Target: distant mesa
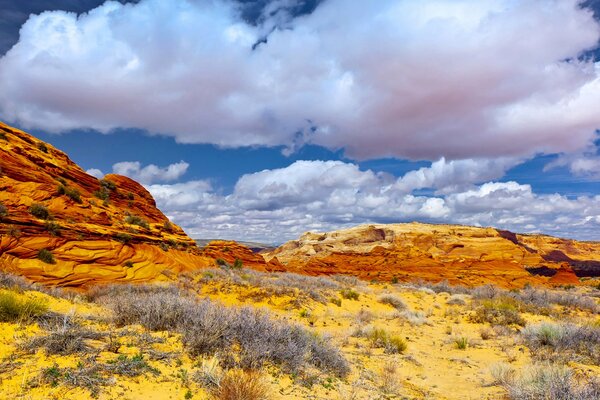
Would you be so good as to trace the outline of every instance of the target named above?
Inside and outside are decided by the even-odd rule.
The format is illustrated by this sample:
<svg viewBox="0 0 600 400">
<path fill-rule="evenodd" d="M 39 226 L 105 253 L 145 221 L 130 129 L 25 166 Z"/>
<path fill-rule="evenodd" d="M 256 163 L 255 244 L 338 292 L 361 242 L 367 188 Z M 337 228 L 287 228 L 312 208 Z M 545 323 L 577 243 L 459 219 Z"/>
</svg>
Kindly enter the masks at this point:
<svg viewBox="0 0 600 400">
<path fill-rule="evenodd" d="M 313 275 L 332 274 L 350 274 L 365 280 L 406 282 L 420 280 L 436 282 L 446 280 L 451 284 L 473 285 L 494 284 L 504 287 L 521 287 L 528 283 L 556 285 L 575 284 L 580 283 L 580 278 L 600 276 L 600 242 L 581 242 L 542 235 L 522 235 L 503 230 L 455 225 L 436 225 L 417 223 L 405 224 L 367 225 L 326 233 L 306 233 L 297 240 L 290 241 L 274 250 L 263 253 L 267 260 L 275 258 L 289 271 Z"/>
</svg>

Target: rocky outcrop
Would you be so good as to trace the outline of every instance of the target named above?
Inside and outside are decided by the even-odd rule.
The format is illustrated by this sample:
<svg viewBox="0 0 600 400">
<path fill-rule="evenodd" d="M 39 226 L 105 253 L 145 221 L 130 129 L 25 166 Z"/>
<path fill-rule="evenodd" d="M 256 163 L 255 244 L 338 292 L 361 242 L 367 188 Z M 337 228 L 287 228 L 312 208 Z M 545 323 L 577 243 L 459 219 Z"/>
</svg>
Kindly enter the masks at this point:
<svg viewBox="0 0 600 400">
<path fill-rule="evenodd" d="M 152 196 L 143 186 L 124 176 L 108 175 L 101 181 L 89 175 L 68 158 L 66 154 L 22 131 L 0 123 L 0 269 L 23 275 L 35 281 L 54 285 L 79 287 L 95 283 L 136 282 L 167 279 L 177 273 L 214 265 L 217 257 L 229 259 L 226 255 L 216 252 L 204 252 L 197 248 L 195 242 L 186 235 L 182 229 L 174 224 L 158 209 Z M 262 257 L 239 245 L 230 244 L 236 255 L 246 265 L 266 271 L 267 264 Z"/>
<path fill-rule="evenodd" d="M 214 259 L 218 265 L 220 263 L 225 265 L 246 267 L 265 272 L 281 272 L 285 271 L 284 267 L 280 264 L 277 258 L 273 258 L 267 263 L 262 255 L 254 252 L 247 247 L 233 241 L 224 241 L 217 240 L 209 242 L 202 250 L 202 253 L 207 257 Z"/>
<path fill-rule="evenodd" d="M 461 284 L 473 286 L 490 283 L 506 287 L 520 287 L 527 283 L 540 284 L 577 284 L 580 276 L 599 276 L 600 268 L 593 268 L 600 260 L 600 243 L 584 242 L 560 239 L 542 235 L 521 235 L 496 229 L 449 225 L 410 224 L 368 225 L 326 233 L 307 233 L 297 240 L 290 241 L 272 251 L 263 253 L 267 260 L 276 257 L 288 271 L 313 275 L 330 274 L 350 274 L 366 280 L 389 281 L 409 281 L 422 280 L 435 282 L 446 280 L 453 284 Z"/>
</svg>

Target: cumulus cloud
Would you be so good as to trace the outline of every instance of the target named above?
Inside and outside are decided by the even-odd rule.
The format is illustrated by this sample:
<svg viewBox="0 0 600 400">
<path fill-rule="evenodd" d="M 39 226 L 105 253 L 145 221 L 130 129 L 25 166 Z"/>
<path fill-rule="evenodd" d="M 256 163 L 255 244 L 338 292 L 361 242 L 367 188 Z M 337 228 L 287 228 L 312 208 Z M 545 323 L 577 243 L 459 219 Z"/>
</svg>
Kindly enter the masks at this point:
<svg viewBox="0 0 600 400">
<path fill-rule="evenodd" d="M 185 174 L 189 166 L 188 162 L 182 161 L 177 163 L 171 164 L 166 167 L 162 168 L 152 164 L 142 167 L 141 163 L 136 161 L 134 162 L 127 161 L 114 164 L 112 168 L 113 173 L 127 176 L 143 184 L 150 184 L 156 182 L 165 182 L 176 181 Z M 97 171 L 101 173 L 101 171 L 95 170 L 93 172 Z"/>
<path fill-rule="evenodd" d="M 307 142 L 335 149 L 344 148 L 349 156 L 360 159 L 388 156 L 426 160 L 480 158 L 525 157 L 540 153 L 577 152 L 589 145 L 600 122 L 600 67 L 590 61 L 578 61 L 578 54 L 596 45 L 600 30 L 590 11 L 579 7 L 579 0 L 549 1 L 542 6 L 532 0 L 384 0 L 369 2 L 323 1 L 312 14 L 292 19 L 286 13 L 286 1 L 275 2 L 278 8 L 258 19 L 258 24 L 248 24 L 241 16 L 240 6 L 228 1 L 144 0 L 135 5 L 110 2 L 84 15 L 55 11 L 31 16 L 21 30 L 19 42 L 0 60 L 0 114 L 6 119 L 25 126 L 60 131 L 76 128 L 92 128 L 105 131 L 120 127 L 133 127 L 173 136 L 180 142 L 213 144 L 232 147 L 253 145 L 298 147 Z"/>
<path fill-rule="evenodd" d="M 562 154 L 553 161 L 549 163 L 544 167 L 544 171 L 550 170 L 559 167 L 568 167 L 569 171 L 574 175 L 580 177 L 593 180 L 600 180 L 600 147 L 596 146 L 592 146 L 583 152 L 571 154 Z"/>
<path fill-rule="evenodd" d="M 487 178 L 496 174 L 479 172 L 486 161 L 462 160 L 453 163 L 439 160 L 430 167 L 410 172 L 397 179 L 389 175 L 361 169 L 356 165 L 339 161 L 298 161 L 284 168 L 263 171 L 242 176 L 230 195 L 220 195 L 205 181 L 193 181 L 175 184 L 151 185 L 147 187 L 155 197 L 159 206 L 193 237 L 217 237 L 266 241 L 275 243 L 294 238 L 306 231 L 324 231 L 371 222 L 387 223 L 413 221 L 442 222 L 498 227 L 521 232 L 541 232 L 587 239 L 596 238 L 600 225 L 600 196 L 570 199 L 557 194 L 543 195 L 534 193 L 529 185 L 522 185 L 515 182 L 486 182 Z M 411 193 L 424 188 L 446 188 L 433 197 Z M 449 177 L 455 174 L 458 184 L 452 183 Z M 424 179 L 414 179 L 415 172 Z M 504 167 L 495 166 L 499 172 Z M 450 186 L 455 190 L 447 191 Z"/>
<path fill-rule="evenodd" d="M 86 173 L 99 179 L 103 178 L 105 174 L 100 170 L 95 168 L 94 168 L 86 170 Z"/>
</svg>

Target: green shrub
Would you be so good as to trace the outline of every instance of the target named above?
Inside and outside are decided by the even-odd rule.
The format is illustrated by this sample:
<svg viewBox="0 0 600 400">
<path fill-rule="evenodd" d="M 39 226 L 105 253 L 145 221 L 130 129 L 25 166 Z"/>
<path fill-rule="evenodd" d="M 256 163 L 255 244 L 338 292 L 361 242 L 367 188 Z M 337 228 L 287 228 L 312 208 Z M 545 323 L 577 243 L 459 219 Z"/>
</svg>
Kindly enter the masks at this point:
<svg viewBox="0 0 600 400">
<path fill-rule="evenodd" d="M 65 195 L 75 202 L 78 203 L 82 203 L 81 197 L 79 191 L 75 188 L 68 187 L 61 184 L 62 185 L 59 185 L 57 189 L 57 193 L 60 195 Z"/>
<path fill-rule="evenodd" d="M 342 303 L 342 299 L 336 297 L 332 297 L 330 300 L 331 303 L 339 307 L 341 307 Z"/>
<path fill-rule="evenodd" d="M 398 336 L 391 336 L 388 332 L 383 329 L 375 328 L 368 333 L 367 337 L 371 343 L 374 347 L 383 348 L 386 353 L 391 354 L 395 354 L 402 353 L 407 349 L 407 344 L 404 339 Z"/>
<path fill-rule="evenodd" d="M 44 225 L 46 230 L 50 233 L 51 236 L 60 236 L 61 230 L 61 226 L 57 223 L 51 221 L 47 221 Z"/>
<path fill-rule="evenodd" d="M 12 292 L 4 290 L 0 290 L 0 321 L 5 322 L 29 321 L 37 317 L 44 315 L 48 310 L 47 304 L 43 301 L 38 299 L 31 299 L 24 296 L 19 296 Z"/>
<path fill-rule="evenodd" d="M 525 322 L 520 313 L 521 305 L 518 301 L 510 297 L 499 297 L 497 298 L 487 299 L 476 302 L 475 314 L 470 317 L 474 322 L 481 323 L 490 323 L 496 325 L 519 325 L 524 326 Z"/>
<path fill-rule="evenodd" d="M 125 222 L 129 224 L 139 226 L 145 228 L 145 229 L 149 229 L 150 227 L 147 221 L 142 218 L 138 216 L 132 215 L 130 215 L 126 217 Z"/>
<path fill-rule="evenodd" d="M 110 193 L 106 190 L 103 188 L 99 190 L 93 192 L 93 195 L 97 198 L 101 200 L 107 201 L 109 199 L 110 195 Z"/>
<path fill-rule="evenodd" d="M 236 258 L 232 267 L 234 269 L 242 269 L 243 267 L 243 263 L 241 259 Z"/>
<path fill-rule="evenodd" d="M 220 266 L 227 266 L 228 264 L 225 260 L 221 258 L 218 258 L 215 260 L 217 265 Z"/>
<path fill-rule="evenodd" d="M 128 260 L 129 261 L 127 261 L 123 264 L 125 268 L 130 268 L 134 267 L 134 263 L 133 262 Z"/>
<path fill-rule="evenodd" d="M 41 151 L 45 153 L 49 152 L 48 151 L 47 145 L 45 143 L 41 142 L 40 141 L 37 145 L 37 148 Z"/>
<path fill-rule="evenodd" d="M 45 249 L 41 249 L 38 253 L 37 258 L 45 263 L 50 264 L 55 264 L 56 262 L 53 255 L 49 250 Z"/>
<path fill-rule="evenodd" d="M 101 188 L 105 189 L 108 191 L 115 191 L 117 188 L 115 183 L 111 181 L 106 179 L 102 179 L 100 182 Z"/>
<path fill-rule="evenodd" d="M 120 233 L 122 232 L 115 234 L 115 239 L 120 242 L 124 244 L 128 244 L 132 240 L 132 236 L 126 233 Z"/>
<path fill-rule="evenodd" d="M 359 298 L 359 293 L 352 289 L 342 289 L 340 292 L 341 296 L 345 299 L 352 300 L 358 300 Z"/>
<path fill-rule="evenodd" d="M 465 350 L 469 345 L 469 339 L 465 337 L 458 337 L 454 339 L 454 342 L 458 349 L 463 350 Z"/>
<path fill-rule="evenodd" d="M 6 206 L 4 206 L 0 201 L 0 219 L 2 219 L 4 217 L 8 216 L 8 210 Z"/>
<path fill-rule="evenodd" d="M 43 205 L 38 203 L 35 203 L 30 206 L 29 210 L 30 214 L 31 214 L 37 218 L 42 219 L 50 219 L 50 213 L 47 208 Z"/>
</svg>

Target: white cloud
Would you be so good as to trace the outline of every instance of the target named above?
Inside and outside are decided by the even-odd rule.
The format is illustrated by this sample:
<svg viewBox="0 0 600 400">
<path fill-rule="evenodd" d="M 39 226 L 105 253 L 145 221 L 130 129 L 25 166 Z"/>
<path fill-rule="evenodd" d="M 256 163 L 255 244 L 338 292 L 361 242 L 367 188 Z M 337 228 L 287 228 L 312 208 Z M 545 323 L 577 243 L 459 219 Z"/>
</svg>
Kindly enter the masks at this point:
<svg viewBox="0 0 600 400">
<path fill-rule="evenodd" d="M 95 168 L 94 168 L 86 170 L 86 173 L 99 179 L 103 178 L 105 174 L 100 170 Z"/>
<path fill-rule="evenodd" d="M 482 161 L 464 160 L 453 164 L 440 160 L 430 167 L 435 173 L 436 179 L 412 180 L 415 170 L 396 180 L 390 175 L 360 170 L 357 165 L 336 161 L 298 161 L 284 168 L 263 171 L 242 176 L 230 195 L 219 195 L 207 181 L 193 181 L 169 185 L 153 185 L 147 186 L 163 210 L 194 237 L 216 237 L 280 242 L 294 238 L 307 230 L 324 231 L 370 222 L 404 222 L 408 221 L 445 222 L 499 227 L 519 232 L 540 232 L 588 239 L 599 238 L 597 233 L 600 226 L 600 196 L 571 199 L 557 194 L 543 195 L 534 193 L 529 185 L 522 185 L 515 182 L 483 182 L 485 175 L 476 174 L 486 162 Z M 433 196 L 414 195 L 411 191 L 431 187 L 456 188 Z M 429 176 L 430 170 L 422 169 L 420 175 Z M 417 182 L 409 187 L 411 181 Z"/>
<path fill-rule="evenodd" d="M 539 153 L 577 152 L 589 145 L 600 122 L 600 66 L 575 60 L 578 53 L 597 44 L 600 30 L 589 11 L 580 9 L 577 0 L 548 1 L 542 6 L 531 0 L 382 0 L 370 2 L 326 0 L 310 15 L 290 20 L 284 11 L 265 16 L 258 27 L 243 22 L 233 1 L 143 0 L 137 5 L 110 2 L 84 15 L 54 11 L 31 17 L 21 29 L 20 41 L 0 61 L 0 113 L 3 118 L 30 127 L 58 130 L 86 127 L 107 131 L 119 127 L 134 127 L 174 136 L 181 142 L 212 143 L 223 146 L 282 145 L 293 148 L 307 142 L 345 151 L 354 158 L 393 156 L 413 159 L 526 157 Z M 284 23 L 287 29 L 277 29 L 253 51 L 252 46 L 271 27 Z"/>
<path fill-rule="evenodd" d="M 127 176 L 143 184 L 150 184 L 156 182 L 165 182 L 176 181 L 185 174 L 189 166 L 189 164 L 183 161 L 177 163 L 171 164 L 166 167 L 162 168 L 152 164 L 142 167 L 141 163 L 136 161 L 137 162 L 120 162 L 113 165 L 113 173 Z"/>
</svg>

